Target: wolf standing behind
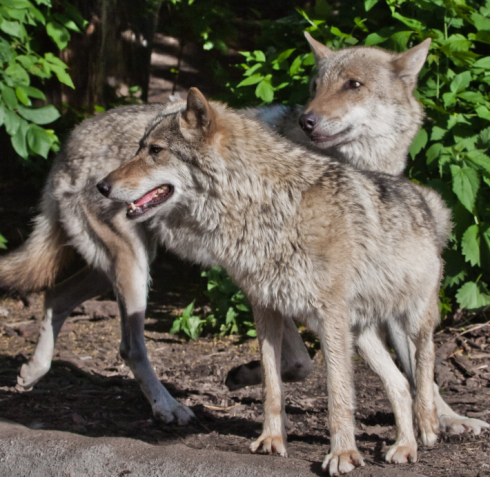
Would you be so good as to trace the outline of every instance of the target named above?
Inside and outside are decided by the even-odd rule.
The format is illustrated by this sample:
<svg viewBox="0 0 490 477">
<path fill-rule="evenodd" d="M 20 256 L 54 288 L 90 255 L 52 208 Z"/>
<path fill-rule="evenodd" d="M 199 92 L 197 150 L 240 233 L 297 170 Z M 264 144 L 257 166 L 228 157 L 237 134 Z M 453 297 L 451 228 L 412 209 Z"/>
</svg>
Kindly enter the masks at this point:
<svg viewBox="0 0 490 477">
<path fill-rule="evenodd" d="M 412 404 L 408 384 L 385 348 L 383 339 L 385 323 L 395 319 L 416 346 L 416 390 L 414 412 L 423 443 L 431 447 L 437 440 L 438 425 L 433 388 L 434 347 L 431 333 L 439 320 L 438 297 L 442 266 L 437 234 L 431 214 L 423 197 L 407 180 L 385 174 L 362 171 L 304 150 L 263 129 L 259 122 L 243 117 L 218 103 L 209 104 L 197 89 L 190 89 L 184 112 L 160 115 L 150 123 L 138 153 L 134 158 L 111 173 L 98 186 L 100 191 L 113 201 L 127 203 L 127 217 L 132 222 L 145 221 L 164 245 L 180 256 L 205 265 L 218 264 L 225 268 L 251 301 L 257 326 L 264 377 L 264 425 L 262 435 L 251 446 L 251 450 L 286 455 L 285 407 L 280 368 L 283 316 L 295 317 L 318 334 L 327 367 L 330 439 L 331 447 L 323 465 L 333 475 L 347 472 L 364 463 L 355 445 L 353 413 L 352 345 L 355 341 L 363 357 L 382 379 L 394 410 L 397 426 L 397 440 L 387 453 L 387 461 L 398 463 L 417 460 L 417 447 L 412 424 Z"/>
</svg>

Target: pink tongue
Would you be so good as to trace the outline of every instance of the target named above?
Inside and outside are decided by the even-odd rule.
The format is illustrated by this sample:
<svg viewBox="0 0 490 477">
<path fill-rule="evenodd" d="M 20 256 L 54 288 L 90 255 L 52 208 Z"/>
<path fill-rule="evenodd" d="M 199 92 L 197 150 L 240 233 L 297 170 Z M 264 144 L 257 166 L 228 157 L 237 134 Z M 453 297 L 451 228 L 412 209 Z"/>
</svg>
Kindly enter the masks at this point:
<svg viewBox="0 0 490 477">
<path fill-rule="evenodd" d="M 157 188 L 156 188 L 145 195 L 136 202 L 135 201 L 135 206 L 139 207 L 140 206 L 146 203 L 151 201 L 152 198 L 155 194 L 157 190 Z"/>
</svg>

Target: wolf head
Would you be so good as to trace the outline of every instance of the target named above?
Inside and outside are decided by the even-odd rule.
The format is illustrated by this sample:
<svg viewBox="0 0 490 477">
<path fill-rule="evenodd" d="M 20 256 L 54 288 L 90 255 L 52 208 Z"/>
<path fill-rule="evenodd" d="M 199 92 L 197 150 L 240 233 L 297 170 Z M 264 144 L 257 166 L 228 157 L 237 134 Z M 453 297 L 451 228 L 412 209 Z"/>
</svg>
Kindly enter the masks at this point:
<svg viewBox="0 0 490 477">
<path fill-rule="evenodd" d="M 211 150 L 209 142 L 219 140 L 216 112 L 195 87 L 189 91 L 187 103 L 182 102 L 180 110 L 164 111 L 152 120 L 140 142 L 140 146 L 136 156 L 112 172 L 96 185 L 99 191 L 111 200 L 127 202 L 127 218 L 139 222 L 148 219 L 156 214 L 171 210 L 173 205 L 186 206 L 186 191 L 190 186 L 199 189 L 202 185 L 192 173 L 197 168 L 189 167 Z"/>
<path fill-rule="evenodd" d="M 403 53 L 397 54 L 375 47 L 351 47 L 334 52 L 305 33 L 317 62 L 318 73 L 311 81 L 312 99 L 304 114 L 300 118 L 300 126 L 317 148 L 338 151 L 346 161 L 362 169 L 381 170 L 395 174 L 403 173 L 407 152 L 422 120 L 423 110 L 413 94 L 417 81 L 417 76 L 425 61 L 431 40 L 427 39 L 419 45 Z M 386 157 L 387 164 L 378 164 Z"/>
</svg>

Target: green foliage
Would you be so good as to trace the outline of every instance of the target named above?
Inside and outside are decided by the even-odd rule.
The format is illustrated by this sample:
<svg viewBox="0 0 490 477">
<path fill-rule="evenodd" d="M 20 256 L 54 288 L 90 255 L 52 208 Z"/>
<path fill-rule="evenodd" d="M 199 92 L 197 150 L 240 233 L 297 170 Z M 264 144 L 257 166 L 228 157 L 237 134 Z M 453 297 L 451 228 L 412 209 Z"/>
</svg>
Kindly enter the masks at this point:
<svg viewBox="0 0 490 477">
<path fill-rule="evenodd" d="M 31 85 L 32 81 L 37 85 L 54 76 L 61 82 L 73 88 L 73 83 L 66 70 L 67 66 L 51 52 L 39 53 L 41 37 L 48 35 L 59 49 L 65 48 L 70 37 L 69 30 L 79 32 L 85 27 L 86 23 L 74 7 L 65 2 L 63 12 L 55 11 L 50 0 L 0 0 L 0 126 L 4 126 L 11 139 L 14 150 L 22 159 L 27 159 L 29 155 L 38 155 L 47 159 L 49 150 L 59 150 L 59 141 L 53 130 L 45 129 L 39 126 L 51 123 L 60 117 L 58 110 L 52 105 L 37 107 L 39 103 L 46 100 L 44 93 L 39 89 Z"/>
<path fill-rule="evenodd" d="M 175 320 L 169 333 L 174 334 L 179 333 L 195 340 L 205 331 L 222 336 L 230 334 L 238 334 L 256 337 L 251 309 L 250 305 L 244 294 L 233 282 L 222 268 L 216 266 L 202 273 L 203 277 L 207 278 L 207 289 L 205 293 L 210 302 L 211 312 L 204 318 L 194 315 L 194 301 L 184 310 L 183 314 Z"/>
<path fill-rule="evenodd" d="M 7 239 L 5 239 L 0 233 L 0 249 L 5 249 L 7 248 L 6 243 L 8 242 Z"/>
<path fill-rule="evenodd" d="M 317 0 L 314 7 L 304 10 L 298 9 L 298 16 L 274 22 L 263 22 L 261 40 L 268 48 L 242 53 L 245 61 L 240 65 L 244 79 L 230 87 L 230 103 L 234 106 L 280 102 L 287 104 L 306 104 L 309 96 L 308 84 L 315 63 L 302 33 L 307 31 L 334 50 L 353 45 L 381 46 L 390 50 L 403 51 L 430 37 L 432 41 L 427 61 L 420 74 L 417 96 L 425 108 L 427 119 L 410 149 L 411 160 L 405 173 L 413 180 L 435 188 L 453 210 L 454 229 L 444 256 L 446 266 L 442 297 L 442 310 L 446 312 L 455 299 L 459 307 L 474 310 L 490 305 L 490 186 L 490 59 L 488 55 L 490 40 L 490 0 L 482 2 L 470 0 L 370 0 L 347 2 L 336 13 L 325 0 Z"/>
</svg>

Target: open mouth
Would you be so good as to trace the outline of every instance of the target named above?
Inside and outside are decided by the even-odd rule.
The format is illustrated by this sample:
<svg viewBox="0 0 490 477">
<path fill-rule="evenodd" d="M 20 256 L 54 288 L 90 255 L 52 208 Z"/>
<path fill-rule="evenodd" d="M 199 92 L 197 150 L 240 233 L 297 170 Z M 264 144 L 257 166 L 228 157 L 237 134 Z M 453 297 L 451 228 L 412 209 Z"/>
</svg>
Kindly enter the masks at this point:
<svg viewBox="0 0 490 477">
<path fill-rule="evenodd" d="M 351 129 L 351 127 L 350 126 L 336 134 L 332 135 L 313 135 L 315 134 L 310 135 L 310 138 L 313 142 L 318 143 L 322 143 L 331 142 L 347 134 Z"/>
<path fill-rule="evenodd" d="M 134 219 L 140 217 L 146 213 L 150 209 L 161 204 L 170 198 L 174 191 L 174 187 L 169 184 L 165 185 L 162 185 L 150 191 L 136 201 L 128 204 L 127 213 L 127 218 Z"/>
</svg>

